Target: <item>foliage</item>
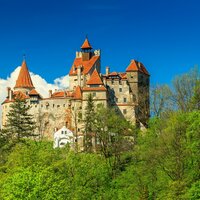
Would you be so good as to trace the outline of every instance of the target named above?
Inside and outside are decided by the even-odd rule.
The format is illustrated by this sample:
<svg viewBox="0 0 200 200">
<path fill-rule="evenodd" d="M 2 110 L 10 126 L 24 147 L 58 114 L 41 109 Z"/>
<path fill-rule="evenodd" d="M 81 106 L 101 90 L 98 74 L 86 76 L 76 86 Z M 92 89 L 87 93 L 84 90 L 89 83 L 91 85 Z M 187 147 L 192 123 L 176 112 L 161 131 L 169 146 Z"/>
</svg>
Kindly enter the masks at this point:
<svg viewBox="0 0 200 200">
<path fill-rule="evenodd" d="M 12 142 L 17 142 L 25 138 L 36 136 L 34 134 L 35 127 L 36 129 L 35 123 L 33 119 L 33 116 L 30 114 L 29 113 L 30 106 L 27 105 L 25 99 L 20 97 L 21 96 L 17 96 L 15 100 L 10 106 L 10 110 L 8 114 L 7 115 L 7 122 L 3 131 L 7 139 Z"/>
<path fill-rule="evenodd" d="M 152 200 L 156 199 L 161 200 L 169 200 L 173 199 L 182 200 L 193 200 L 200 199 L 200 120 L 199 99 L 199 82 L 197 81 L 192 93 L 183 101 L 173 107 L 169 101 L 172 96 L 165 101 L 165 91 L 159 90 L 155 91 L 158 98 L 158 111 L 156 115 L 150 119 L 147 130 L 143 132 L 136 130 L 127 121 L 116 114 L 114 110 L 105 108 L 100 105 L 95 110 L 92 98 L 90 97 L 86 111 L 88 123 L 86 127 L 88 133 L 93 133 L 98 140 L 97 144 L 99 149 L 96 153 L 91 153 L 89 148 L 85 153 L 70 151 L 70 148 L 52 149 L 52 143 L 48 141 L 35 141 L 26 139 L 24 143 L 18 143 L 9 151 L 0 151 L 0 199 L 4 200 L 19 199 L 42 199 L 46 200 L 61 199 L 67 199 L 86 200 L 91 199 L 108 200 Z M 8 135 L 1 131 L 0 138 L 0 142 L 2 146 L 7 143 Z M 171 95 L 177 94 L 176 98 L 182 93 L 175 89 Z M 183 80 L 178 78 L 178 88 L 181 84 Z M 23 139 L 25 135 L 20 133 Z"/>
<path fill-rule="evenodd" d="M 93 126 L 94 122 L 95 108 L 93 98 L 91 94 L 89 95 L 88 95 L 86 108 L 85 111 L 84 121 L 85 127 L 85 131 L 84 144 L 84 148 L 86 152 L 92 152 L 92 142 Z"/>
</svg>

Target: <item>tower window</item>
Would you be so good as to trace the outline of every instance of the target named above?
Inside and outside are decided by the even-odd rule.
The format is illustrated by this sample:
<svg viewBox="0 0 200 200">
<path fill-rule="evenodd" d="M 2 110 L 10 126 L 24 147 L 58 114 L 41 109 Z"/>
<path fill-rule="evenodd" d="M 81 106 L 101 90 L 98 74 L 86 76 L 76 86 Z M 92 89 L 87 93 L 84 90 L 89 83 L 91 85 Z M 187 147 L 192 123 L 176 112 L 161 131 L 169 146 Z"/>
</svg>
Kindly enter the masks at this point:
<svg viewBox="0 0 200 200">
<path fill-rule="evenodd" d="M 119 88 L 119 92 L 122 92 L 122 88 Z"/>
<path fill-rule="evenodd" d="M 128 102 L 127 101 L 126 97 L 125 99 L 124 97 L 124 103 Z"/>
</svg>

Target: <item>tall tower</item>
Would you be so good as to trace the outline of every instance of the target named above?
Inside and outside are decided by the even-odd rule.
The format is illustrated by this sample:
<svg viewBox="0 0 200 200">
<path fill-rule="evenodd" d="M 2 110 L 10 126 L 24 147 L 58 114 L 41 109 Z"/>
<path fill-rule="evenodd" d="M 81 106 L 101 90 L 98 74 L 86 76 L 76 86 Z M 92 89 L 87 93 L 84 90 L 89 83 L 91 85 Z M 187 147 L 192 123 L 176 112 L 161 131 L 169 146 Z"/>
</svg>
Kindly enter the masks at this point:
<svg viewBox="0 0 200 200">
<path fill-rule="evenodd" d="M 69 73 L 69 89 L 72 90 L 77 86 L 83 87 L 86 86 L 86 83 L 89 79 L 91 75 L 95 68 L 100 74 L 100 50 L 93 50 L 93 49 L 87 37 L 86 38 L 81 46 L 81 51 L 77 51 L 76 54 L 76 56 L 73 63 Z"/>
<path fill-rule="evenodd" d="M 20 91 L 26 94 L 33 89 L 34 89 L 34 88 L 30 75 L 27 65 L 25 60 L 23 60 L 19 74 L 14 88 L 15 91 Z"/>
<path fill-rule="evenodd" d="M 149 110 L 149 76 L 150 76 L 144 65 L 142 63 L 135 60 L 131 60 L 131 62 L 127 68 L 126 71 L 128 82 L 130 86 L 131 92 L 133 96 L 133 99 L 137 108 L 136 111 L 136 117 L 140 123 L 141 123 L 146 126 L 150 111 Z"/>
<path fill-rule="evenodd" d="M 92 47 L 89 42 L 87 36 L 84 42 L 81 47 L 82 55 L 82 61 L 89 61 L 92 55 L 90 54 L 92 54 L 91 49 L 92 51 Z"/>
</svg>

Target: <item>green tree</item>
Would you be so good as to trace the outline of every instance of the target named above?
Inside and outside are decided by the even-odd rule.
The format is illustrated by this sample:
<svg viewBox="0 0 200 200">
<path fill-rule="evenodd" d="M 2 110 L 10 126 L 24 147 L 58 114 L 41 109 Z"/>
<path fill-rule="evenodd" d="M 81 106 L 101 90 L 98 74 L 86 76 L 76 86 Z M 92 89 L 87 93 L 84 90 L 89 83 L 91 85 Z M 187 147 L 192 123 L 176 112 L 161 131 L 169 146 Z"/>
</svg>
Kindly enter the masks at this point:
<svg viewBox="0 0 200 200">
<path fill-rule="evenodd" d="M 33 115 L 29 114 L 30 107 L 27 103 L 25 99 L 19 96 L 18 95 L 15 99 L 15 100 L 10 106 L 10 110 L 8 114 L 7 115 L 7 122 L 3 131 L 7 136 L 11 142 L 17 142 L 23 139 L 36 136 L 34 132 L 34 131 L 36 127 L 33 117 Z"/>
<path fill-rule="evenodd" d="M 85 110 L 84 121 L 85 127 L 84 144 L 84 148 L 86 152 L 92 152 L 92 136 L 94 133 L 94 124 L 95 108 L 93 98 L 91 94 L 89 94 L 87 98 L 87 104 Z"/>
<path fill-rule="evenodd" d="M 137 133 L 136 132 L 133 126 L 131 126 L 130 122 L 129 122 L 121 116 L 116 113 L 114 109 L 109 108 L 105 108 L 101 103 L 97 108 L 95 118 L 94 130 L 96 134 L 96 138 L 98 142 L 98 147 L 99 151 L 107 160 L 110 166 L 114 171 L 120 167 L 120 163 L 121 161 L 120 159 L 123 152 L 129 151 L 131 150 L 134 143 L 134 133 Z"/>
</svg>

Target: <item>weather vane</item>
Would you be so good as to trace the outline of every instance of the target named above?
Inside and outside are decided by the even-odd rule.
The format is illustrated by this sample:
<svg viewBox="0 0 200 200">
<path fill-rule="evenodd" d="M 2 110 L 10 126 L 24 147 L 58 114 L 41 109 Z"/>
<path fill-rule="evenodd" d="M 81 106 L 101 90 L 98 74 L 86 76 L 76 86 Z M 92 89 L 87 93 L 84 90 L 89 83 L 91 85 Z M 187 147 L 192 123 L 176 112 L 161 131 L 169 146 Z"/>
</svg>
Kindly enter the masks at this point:
<svg viewBox="0 0 200 200">
<path fill-rule="evenodd" d="M 23 60 L 27 59 L 26 58 L 26 54 L 23 54 Z"/>
</svg>

